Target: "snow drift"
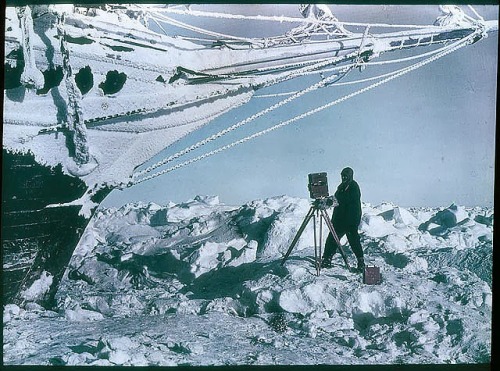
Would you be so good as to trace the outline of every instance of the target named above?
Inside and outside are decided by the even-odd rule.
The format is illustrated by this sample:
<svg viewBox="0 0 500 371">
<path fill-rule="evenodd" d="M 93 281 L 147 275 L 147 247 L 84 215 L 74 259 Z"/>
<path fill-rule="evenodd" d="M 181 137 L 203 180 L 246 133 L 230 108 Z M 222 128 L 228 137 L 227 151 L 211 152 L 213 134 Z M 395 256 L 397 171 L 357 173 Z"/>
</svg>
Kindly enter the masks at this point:
<svg viewBox="0 0 500 371">
<path fill-rule="evenodd" d="M 375 206 L 364 204 L 360 231 L 367 264 L 381 267 L 383 283 L 375 286 L 363 285 L 361 275 L 347 272 L 339 255 L 334 258 L 334 266 L 317 276 L 313 263 L 314 252 L 312 222 L 306 229 L 290 257 L 282 267 L 281 260 L 310 206 L 308 200 L 284 196 L 254 201 L 240 207 L 230 207 L 219 202 L 218 197 L 197 197 L 184 203 L 164 206 L 140 203 L 98 211 L 83 235 L 57 292 L 58 307 L 53 312 L 30 302 L 23 308 L 8 304 L 4 309 L 4 360 L 5 364 L 125 365 L 320 364 L 425 363 L 459 363 L 490 362 L 492 294 L 491 290 L 493 213 L 492 209 L 449 206 L 459 217 L 453 225 L 443 226 L 435 215 L 442 209 L 400 207 L 387 203 Z M 33 288 L 25 297 L 37 297 Z M 352 263 L 355 256 L 346 248 Z"/>
</svg>

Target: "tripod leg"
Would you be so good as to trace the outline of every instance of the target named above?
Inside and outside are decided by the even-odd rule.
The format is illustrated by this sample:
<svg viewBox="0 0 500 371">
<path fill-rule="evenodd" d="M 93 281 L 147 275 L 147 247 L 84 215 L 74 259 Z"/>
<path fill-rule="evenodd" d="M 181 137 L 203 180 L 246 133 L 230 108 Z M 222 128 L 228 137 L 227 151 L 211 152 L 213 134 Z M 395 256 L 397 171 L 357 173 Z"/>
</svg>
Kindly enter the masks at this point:
<svg viewBox="0 0 500 371">
<path fill-rule="evenodd" d="M 321 210 L 322 214 L 323 217 L 330 231 L 338 246 L 339 250 L 346 265 L 348 269 L 349 270 L 351 269 L 350 268 L 347 257 L 345 253 L 338 237 L 330 220 L 325 210 Z"/>
<path fill-rule="evenodd" d="M 301 225 L 290 246 L 282 260 L 281 265 L 285 265 L 284 264 L 286 260 L 289 256 L 299 239 L 304 230 L 314 213 L 314 209 L 312 206 L 304 219 L 302 224 Z"/>
<path fill-rule="evenodd" d="M 317 239 L 317 233 L 316 220 L 319 219 L 320 224 L 322 219 L 317 217 L 320 216 L 316 214 L 318 214 L 317 212 L 313 215 L 313 219 L 314 237 L 314 246 L 315 258 L 314 263 L 315 261 L 315 266 L 317 273 L 317 275 L 319 275 L 318 268 L 318 263 L 317 244 L 318 246 Z"/>
<path fill-rule="evenodd" d="M 319 210 L 316 210 L 316 214 L 315 218 L 316 220 L 316 216 L 319 222 L 319 241 L 316 241 L 316 225 L 314 228 L 314 264 L 316 267 L 316 275 L 319 276 L 319 272 L 321 268 L 321 242 L 322 238 L 321 233 L 321 226 L 323 223 L 323 221 L 319 212 Z M 319 249 L 319 253 L 318 255 L 318 251 Z"/>
<path fill-rule="evenodd" d="M 322 251 L 322 240 L 323 242 L 322 233 L 322 220 L 320 216 L 319 227 L 319 237 L 318 254 L 317 265 L 317 269 L 318 277 L 320 274 L 321 267 Z"/>
</svg>

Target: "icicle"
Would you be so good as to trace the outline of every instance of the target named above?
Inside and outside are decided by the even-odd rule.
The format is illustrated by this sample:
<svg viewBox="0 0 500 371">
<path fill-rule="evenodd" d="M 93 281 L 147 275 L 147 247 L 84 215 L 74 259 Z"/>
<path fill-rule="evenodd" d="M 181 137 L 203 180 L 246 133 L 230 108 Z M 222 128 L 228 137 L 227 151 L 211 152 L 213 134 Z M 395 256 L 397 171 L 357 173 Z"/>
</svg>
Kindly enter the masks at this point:
<svg viewBox="0 0 500 371">
<path fill-rule="evenodd" d="M 65 38 L 65 32 L 63 27 L 64 21 L 64 13 L 59 18 L 57 29 L 61 42 L 60 50 L 63 57 L 63 68 L 65 77 L 65 81 L 68 97 L 68 111 L 67 115 L 68 127 L 73 136 L 74 152 L 74 159 L 77 165 L 81 165 L 89 163 L 90 157 L 87 138 L 87 129 L 84 123 L 83 112 L 81 105 L 82 96 L 75 82 L 72 71 L 69 58 L 69 50 Z"/>
<path fill-rule="evenodd" d="M 17 15 L 20 20 L 22 36 L 22 43 L 25 65 L 24 70 L 21 76 L 21 83 L 28 88 L 41 89 L 44 85 L 44 76 L 36 67 L 34 54 L 32 48 L 32 35 L 34 34 L 33 25 L 33 21 L 31 13 L 31 8 L 28 6 L 25 6 L 17 8 Z"/>
</svg>

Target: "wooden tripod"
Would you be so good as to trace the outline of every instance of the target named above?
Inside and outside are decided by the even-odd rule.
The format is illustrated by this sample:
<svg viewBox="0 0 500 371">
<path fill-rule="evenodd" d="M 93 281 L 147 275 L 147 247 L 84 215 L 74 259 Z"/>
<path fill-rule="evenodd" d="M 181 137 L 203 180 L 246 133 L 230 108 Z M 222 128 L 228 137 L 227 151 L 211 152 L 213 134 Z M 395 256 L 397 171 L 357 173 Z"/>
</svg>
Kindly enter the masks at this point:
<svg viewBox="0 0 500 371">
<path fill-rule="evenodd" d="M 313 219 L 314 234 L 315 264 L 317 275 L 319 276 L 321 267 L 322 245 L 322 220 L 324 220 L 329 230 L 337 244 L 340 252 L 348 270 L 350 269 L 347 257 L 340 243 L 340 241 L 326 210 L 326 206 L 320 202 L 322 200 L 315 200 L 315 201 L 309 210 L 301 225 L 290 246 L 282 260 L 281 265 L 283 265 L 288 258 L 310 220 Z M 319 221 L 319 242 L 317 238 L 317 218 Z"/>
</svg>

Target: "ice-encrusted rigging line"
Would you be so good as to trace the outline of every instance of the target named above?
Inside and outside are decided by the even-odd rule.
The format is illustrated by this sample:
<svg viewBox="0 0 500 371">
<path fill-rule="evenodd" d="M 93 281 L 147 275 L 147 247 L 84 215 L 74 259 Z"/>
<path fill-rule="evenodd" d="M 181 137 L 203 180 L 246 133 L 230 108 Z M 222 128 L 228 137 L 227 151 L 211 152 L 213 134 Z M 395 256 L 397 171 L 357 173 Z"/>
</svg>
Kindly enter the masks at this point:
<svg viewBox="0 0 500 371">
<path fill-rule="evenodd" d="M 332 25 L 372 27 L 397 28 L 428 28 L 426 29 L 435 28 L 439 28 L 439 26 L 425 25 L 408 25 L 373 23 L 349 22 L 344 22 L 336 20 L 323 20 L 307 18 L 303 18 L 279 16 L 263 16 L 259 15 L 255 16 L 213 12 L 196 11 L 192 10 L 182 10 L 170 8 L 160 8 L 156 11 L 182 15 L 188 15 L 198 17 L 205 17 L 225 19 L 248 20 L 271 21 L 280 23 L 287 22 L 312 24 L 310 23 L 319 24 L 325 24 Z M 151 10 L 155 8 L 150 8 Z"/>
<path fill-rule="evenodd" d="M 158 21 L 155 16 L 150 16 L 149 18 L 153 20 L 155 23 L 166 36 L 168 36 L 168 34 L 164 28 Z"/>
<path fill-rule="evenodd" d="M 392 64 L 406 62 L 413 60 L 418 59 L 424 58 L 441 52 L 449 48 L 449 44 L 445 46 L 435 50 L 413 56 L 389 60 L 385 61 L 363 62 L 363 66 L 374 66 Z M 340 86 L 357 84 L 375 80 L 389 76 L 395 74 L 404 69 L 404 68 L 398 70 L 389 72 L 384 74 L 363 79 L 351 81 L 343 82 L 336 82 L 327 86 Z M 254 95 L 255 98 L 272 98 L 282 96 L 286 96 L 291 95 L 296 93 L 298 91 L 292 91 L 280 93 L 270 94 Z M 323 73 L 330 72 L 341 69 L 341 67 L 336 67 L 331 68 L 323 69 L 322 70 Z M 311 72 L 306 72 L 302 75 L 307 75 L 319 73 L 316 71 L 309 71 Z"/>
<path fill-rule="evenodd" d="M 317 113 L 363 93 L 373 89 L 428 64 L 453 52 L 467 45 L 476 37 L 481 34 L 481 30 L 479 29 L 466 37 L 454 43 L 449 45 L 447 49 L 425 60 L 405 68 L 398 73 L 390 76 L 384 79 L 333 101 L 285 121 L 241 139 L 186 161 L 138 180 L 131 181 L 127 186 L 131 186 L 157 177 L 181 168 L 208 157 L 263 135 Z"/>
<path fill-rule="evenodd" d="M 157 25 L 159 25 L 159 21 L 163 21 L 172 25 L 179 27 L 202 34 L 215 37 L 226 39 L 248 42 L 249 43 L 254 44 L 254 40 L 249 38 L 238 37 L 215 32 L 211 31 L 205 29 L 190 25 L 186 23 L 179 21 L 158 13 L 159 12 L 150 12 L 150 17 L 154 20 Z M 160 26 L 163 32 L 166 34 L 165 30 Z"/>
<path fill-rule="evenodd" d="M 145 169 L 134 174 L 134 178 L 150 172 L 155 169 L 184 155 L 214 140 L 219 138 L 228 133 L 284 105 L 294 100 L 307 93 L 318 89 L 329 82 L 339 77 L 337 75 L 333 75 L 313 85 L 308 88 L 298 92 L 292 96 L 273 105 L 239 122 L 205 139 L 171 156 L 152 165 Z M 329 64 L 336 63 L 338 58 L 334 58 L 336 59 L 309 66 L 286 77 L 290 78 L 301 75 L 304 71 L 312 68 L 317 69 Z M 356 66 L 356 64 L 352 64 L 345 67 L 346 69 L 343 75 Z M 342 57 L 339 59 L 344 59 L 357 56 L 357 52 Z"/>
<path fill-rule="evenodd" d="M 479 20 L 484 22 L 484 18 L 477 12 L 473 6 L 469 4 L 468 6 L 471 10 L 476 16 Z"/>
</svg>

